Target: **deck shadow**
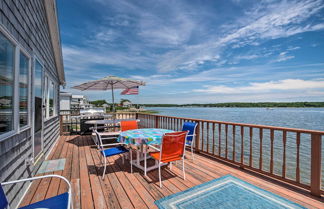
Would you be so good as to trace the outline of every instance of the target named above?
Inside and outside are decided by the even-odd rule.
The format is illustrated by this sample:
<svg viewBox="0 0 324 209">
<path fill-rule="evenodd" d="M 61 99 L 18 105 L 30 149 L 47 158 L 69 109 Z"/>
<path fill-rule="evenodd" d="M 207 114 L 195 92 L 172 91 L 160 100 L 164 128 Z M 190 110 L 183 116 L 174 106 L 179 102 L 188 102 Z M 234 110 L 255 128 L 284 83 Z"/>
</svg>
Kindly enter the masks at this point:
<svg viewBox="0 0 324 209">
<path fill-rule="evenodd" d="M 119 162 L 122 166 L 118 165 L 120 166 L 121 169 L 119 171 L 125 172 L 129 172 L 130 174 L 130 165 L 127 161 L 129 160 L 125 159 L 125 164 L 123 165 L 122 161 L 122 157 L 121 156 L 112 163 L 109 162 L 109 159 L 107 159 L 107 163 L 105 175 L 116 172 L 115 170 L 114 172 L 114 167 L 117 166 L 117 162 L 119 164 Z M 102 173 L 104 168 L 104 164 L 103 163 L 99 163 L 95 165 L 88 165 L 88 169 L 90 174 L 99 175 L 97 176 L 102 176 Z M 93 149 L 96 149 L 96 147 L 93 147 Z M 133 173 L 135 170 L 134 168 Z M 128 165 L 129 167 L 129 168 L 127 167 Z"/>
<path fill-rule="evenodd" d="M 88 170 L 89 174 L 97 175 L 98 176 L 102 176 L 104 167 L 103 165 L 87 165 Z M 112 173 L 114 172 L 111 172 L 112 165 L 110 165 L 108 164 L 106 168 L 105 176 L 106 175 Z"/>
<path fill-rule="evenodd" d="M 91 142 L 92 144 L 89 145 L 85 142 L 87 142 L 87 138 L 82 136 L 76 136 L 71 139 L 66 141 L 68 143 L 73 144 L 79 147 L 89 146 L 94 145 L 94 144 L 95 143 Z"/>
<path fill-rule="evenodd" d="M 159 181 L 158 168 L 155 169 L 147 172 L 147 178 L 144 174 L 144 171 L 134 166 L 133 167 L 133 173 L 139 173 L 146 182 L 150 184 L 151 183 L 158 183 Z M 126 172 L 131 173 L 131 169 L 129 161 L 129 159 L 125 159 L 125 163 L 123 165 L 122 158 L 123 157 L 120 157 L 114 161 L 114 164 L 116 164 L 120 168 L 118 171 Z M 161 166 L 162 177 L 162 181 L 165 180 L 171 179 L 172 178 L 176 178 L 178 175 L 169 170 L 169 168 L 167 168 L 167 165 L 163 165 L 165 166 Z M 147 165 L 148 167 L 154 165 L 154 160 L 150 159 L 147 161 Z M 135 159 L 136 159 L 136 157 L 132 158 Z M 140 163 L 143 164 L 143 162 Z M 113 164 L 113 163 L 111 164 L 112 166 Z"/>
</svg>

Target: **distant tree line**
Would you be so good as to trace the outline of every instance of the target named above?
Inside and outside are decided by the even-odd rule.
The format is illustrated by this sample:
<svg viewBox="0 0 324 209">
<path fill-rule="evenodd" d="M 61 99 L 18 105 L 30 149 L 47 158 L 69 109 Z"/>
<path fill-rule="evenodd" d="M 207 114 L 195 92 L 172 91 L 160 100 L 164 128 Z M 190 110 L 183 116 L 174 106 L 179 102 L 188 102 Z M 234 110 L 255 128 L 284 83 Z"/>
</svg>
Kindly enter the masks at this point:
<svg viewBox="0 0 324 209">
<path fill-rule="evenodd" d="M 97 107 L 101 107 L 105 104 L 108 104 L 106 100 L 94 100 L 96 101 L 91 101 L 88 103 L 92 104 Z"/>
<path fill-rule="evenodd" d="M 89 101 L 90 104 L 92 104 L 97 107 L 101 107 L 105 104 L 112 104 L 110 103 L 109 103 L 105 100 L 95 100 L 93 101 Z M 119 104 L 121 105 L 125 102 L 132 102 L 128 99 L 121 99 Z M 116 102 L 115 104 L 117 104 Z"/>
<path fill-rule="evenodd" d="M 300 108 L 315 107 L 319 108 L 320 107 L 324 107 L 324 102 L 265 102 L 251 103 L 237 102 L 233 102 L 231 103 L 221 103 L 201 104 L 143 104 L 144 106 L 149 107 L 262 107 L 266 108 L 283 107 L 291 107 Z"/>
</svg>

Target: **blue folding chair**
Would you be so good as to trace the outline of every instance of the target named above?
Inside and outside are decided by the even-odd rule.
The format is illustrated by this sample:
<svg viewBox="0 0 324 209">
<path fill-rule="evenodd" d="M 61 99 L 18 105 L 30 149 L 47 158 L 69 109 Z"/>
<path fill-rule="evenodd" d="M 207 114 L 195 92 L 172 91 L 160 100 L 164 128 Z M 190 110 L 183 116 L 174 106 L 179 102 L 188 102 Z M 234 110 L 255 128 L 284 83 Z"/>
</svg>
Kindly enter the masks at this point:
<svg viewBox="0 0 324 209">
<path fill-rule="evenodd" d="M 188 131 L 188 134 L 186 140 L 186 146 L 189 147 L 190 147 L 192 155 L 192 160 L 194 160 L 193 147 L 195 142 L 196 132 L 196 128 L 198 124 L 199 123 L 189 122 L 185 122 L 183 125 L 182 131 Z"/>
<path fill-rule="evenodd" d="M 43 176 L 37 176 L 35 177 L 18 180 L 7 182 L 2 182 L 0 185 L 0 209 L 7 208 L 9 209 L 9 203 L 5 195 L 5 193 L 2 187 L 3 186 L 11 184 L 19 183 L 27 181 L 31 181 L 44 178 L 50 178 L 54 177 L 55 178 L 59 178 L 63 180 L 67 183 L 69 187 L 68 192 L 49 198 L 20 208 L 21 209 L 29 209 L 44 208 L 57 209 L 55 208 L 64 209 L 69 209 L 74 207 L 72 207 L 71 194 L 71 186 L 68 180 L 62 176 L 56 175 L 45 175 Z"/>
<path fill-rule="evenodd" d="M 107 163 L 107 159 L 105 158 L 110 157 L 116 155 L 122 154 L 122 159 L 124 164 L 124 156 L 123 154 L 129 153 L 130 159 L 131 168 L 131 172 L 133 171 L 132 168 L 132 152 L 131 148 L 130 150 L 127 149 L 123 146 L 121 146 L 126 144 L 122 143 L 116 143 L 104 144 L 103 145 L 101 136 L 95 129 L 96 138 L 97 142 L 99 145 L 99 150 L 103 159 L 103 160 L 100 161 L 104 164 L 103 176 L 102 174 L 102 179 L 104 179 L 106 170 Z M 108 146 L 117 146 L 116 147 L 105 149 L 105 147 L 109 147 Z M 115 145 L 120 145 L 118 146 Z"/>
</svg>

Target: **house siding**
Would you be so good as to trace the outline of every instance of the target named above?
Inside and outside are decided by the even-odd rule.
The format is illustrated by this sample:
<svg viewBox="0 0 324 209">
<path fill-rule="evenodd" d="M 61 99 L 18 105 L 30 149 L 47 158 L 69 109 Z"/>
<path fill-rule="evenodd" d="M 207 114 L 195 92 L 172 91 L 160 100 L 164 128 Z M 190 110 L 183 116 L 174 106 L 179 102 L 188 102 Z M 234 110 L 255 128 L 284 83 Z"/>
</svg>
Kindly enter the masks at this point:
<svg viewBox="0 0 324 209">
<path fill-rule="evenodd" d="M 44 72 L 51 75 L 57 85 L 59 84 L 58 75 L 55 63 L 54 54 L 47 19 L 44 0 L 0 0 L 0 24 L 8 31 L 10 35 L 14 37 L 20 46 L 26 50 L 30 56 L 36 55 L 44 64 Z M 33 157 L 32 136 L 31 127 L 4 140 L 0 140 L 0 182 L 20 179 L 32 176 L 36 171 L 40 164 L 30 166 L 26 166 L 25 160 Z M 48 155 L 49 151 L 59 137 L 59 116 L 44 121 L 43 128 L 43 148 L 44 156 Z M 16 207 L 28 187 L 29 183 L 22 183 L 4 187 L 7 197 L 10 202 L 11 207 Z M 59 107 L 59 91 L 57 88 L 56 95 L 56 108 Z M 57 108 L 57 116 L 59 112 Z"/>
</svg>

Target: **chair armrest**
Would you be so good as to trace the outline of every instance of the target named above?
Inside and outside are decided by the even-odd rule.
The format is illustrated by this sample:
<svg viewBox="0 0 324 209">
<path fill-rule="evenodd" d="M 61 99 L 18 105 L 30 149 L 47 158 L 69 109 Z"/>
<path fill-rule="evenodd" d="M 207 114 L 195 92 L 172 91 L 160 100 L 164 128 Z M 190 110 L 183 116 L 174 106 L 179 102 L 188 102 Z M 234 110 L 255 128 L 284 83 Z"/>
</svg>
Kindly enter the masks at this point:
<svg viewBox="0 0 324 209">
<path fill-rule="evenodd" d="M 105 147 L 119 145 L 125 145 L 125 143 L 112 143 L 110 144 L 102 144 L 101 147 Z"/>
<path fill-rule="evenodd" d="M 54 177 L 55 178 L 59 178 L 66 182 L 67 183 L 69 188 L 68 189 L 69 198 L 68 199 L 68 208 L 70 208 L 72 204 L 71 199 L 71 194 L 72 196 L 71 189 L 71 185 L 69 181 L 64 177 L 59 175 L 51 174 L 49 175 L 37 176 L 29 178 L 17 180 L 6 182 L 1 183 L 1 185 L 6 185 L 18 183 L 29 181 L 31 181 L 46 178 L 50 178 Z"/>
<path fill-rule="evenodd" d="M 153 145 L 149 145 L 147 146 L 155 150 L 160 152 L 161 150 L 156 147 L 152 146 Z"/>
<path fill-rule="evenodd" d="M 121 132 L 119 131 L 114 131 L 116 132 L 111 131 L 109 132 L 98 132 L 98 133 L 101 137 L 106 136 L 119 136 Z"/>
</svg>

